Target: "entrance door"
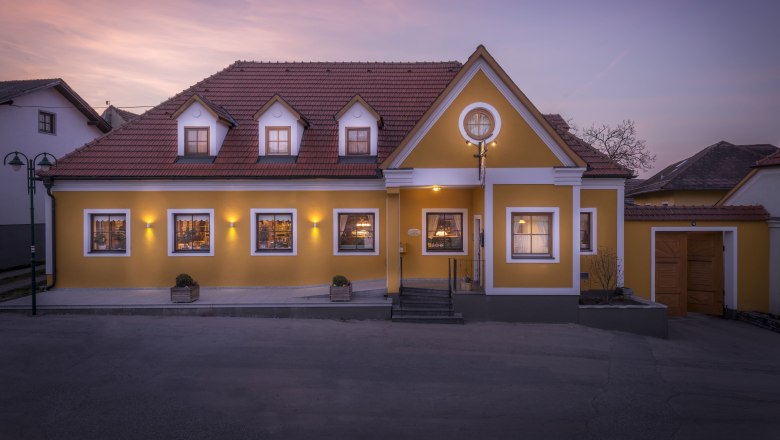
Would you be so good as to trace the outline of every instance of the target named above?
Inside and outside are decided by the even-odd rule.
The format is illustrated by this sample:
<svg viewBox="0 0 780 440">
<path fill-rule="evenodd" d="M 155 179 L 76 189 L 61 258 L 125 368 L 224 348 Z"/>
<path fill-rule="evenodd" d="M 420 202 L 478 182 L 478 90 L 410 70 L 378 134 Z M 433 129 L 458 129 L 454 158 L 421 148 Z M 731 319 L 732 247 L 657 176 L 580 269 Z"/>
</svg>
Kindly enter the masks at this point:
<svg viewBox="0 0 780 440">
<path fill-rule="evenodd" d="M 687 234 L 683 232 L 658 232 L 655 238 L 655 297 L 657 302 L 667 305 L 669 316 L 685 316 L 687 307 L 687 272 L 686 268 L 687 262 Z"/>
<path fill-rule="evenodd" d="M 688 234 L 687 267 L 687 307 L 689 311 L 721 316 L 724 310 L 723 259 L 723 237 L 722 232 L 693 232 Z"/>
</svg>

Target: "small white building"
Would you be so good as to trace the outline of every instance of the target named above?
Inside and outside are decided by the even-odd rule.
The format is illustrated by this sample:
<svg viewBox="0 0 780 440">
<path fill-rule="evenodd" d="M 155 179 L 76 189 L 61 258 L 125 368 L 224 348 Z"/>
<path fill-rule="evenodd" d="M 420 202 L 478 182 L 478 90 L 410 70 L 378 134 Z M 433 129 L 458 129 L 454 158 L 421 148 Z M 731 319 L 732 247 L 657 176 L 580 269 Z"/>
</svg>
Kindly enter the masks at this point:
<svg viewBox="0 0 780 440">
<path fill-rule="evenodd" d="M 5 157 L 9 152 L 20 151 L 31 159 L 41 152 L 47 152 L 59 158 L 110 130 L 111 126 L 87 103 L 61 79 L 39 79 L 33 80 L 0 81 L 0 156 Z M 0 212 L 0 269 L 28 264 L 30 256 L 30 207 L 25 168 L 15 172 L 10 166 L 2 166 L 0 170 L 0 204 L 3 208 Z M 43 260 L 45 255 L 44 240 L 44 198 L 48 196 L 41 182 L 37 182 L 35 200 L 36 248 L 36 260 Z"/>
</svg>

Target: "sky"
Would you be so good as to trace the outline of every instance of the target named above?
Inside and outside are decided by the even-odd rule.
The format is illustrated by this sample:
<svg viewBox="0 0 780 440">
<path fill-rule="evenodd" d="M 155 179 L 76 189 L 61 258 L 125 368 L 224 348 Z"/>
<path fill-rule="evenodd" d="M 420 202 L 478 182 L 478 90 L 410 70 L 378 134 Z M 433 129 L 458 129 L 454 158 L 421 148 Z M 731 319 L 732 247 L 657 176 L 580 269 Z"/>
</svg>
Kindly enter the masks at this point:
<svg viewBox="0 0 780 440">
<path fill-rule="evenodd" d="M 639 176 L 643 178 L 720 140 L 741 144 L 769 143 L 780 145 L 780 1 L 607 0 L 553 1 L 324 0 L 314 1 L 167 0 L 120 2 L 85 0 L 0 0 L 0 80 L 61 77 L 100 113 L 107 103 L 140 113 L 239 60 L 268 61 L 464 61 L 482 43 L 542 113 L 559 113 L 583 129 L 593 124 L 616 125 L 625 119 L 635 120 L 639 136 L 657 156 L 654 169 Z"/>
</svg>

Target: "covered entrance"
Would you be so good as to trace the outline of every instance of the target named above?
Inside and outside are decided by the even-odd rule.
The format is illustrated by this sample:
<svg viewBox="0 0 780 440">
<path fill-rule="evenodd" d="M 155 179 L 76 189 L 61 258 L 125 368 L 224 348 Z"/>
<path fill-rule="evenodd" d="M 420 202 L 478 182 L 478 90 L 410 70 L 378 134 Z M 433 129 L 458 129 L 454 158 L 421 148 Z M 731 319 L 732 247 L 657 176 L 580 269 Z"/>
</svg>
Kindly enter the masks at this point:
<svg viewBox="0 0 780 440">
<path fill-rule="evenodd" d="M 724 275 L 724 231 L 672 231 L 655 233 L 654 262 L 654 270 L 655 301 L 667 305 L 669 316 L 685 316 L 688 311 L 723 316 L 725 302 Z"/>
</svg>

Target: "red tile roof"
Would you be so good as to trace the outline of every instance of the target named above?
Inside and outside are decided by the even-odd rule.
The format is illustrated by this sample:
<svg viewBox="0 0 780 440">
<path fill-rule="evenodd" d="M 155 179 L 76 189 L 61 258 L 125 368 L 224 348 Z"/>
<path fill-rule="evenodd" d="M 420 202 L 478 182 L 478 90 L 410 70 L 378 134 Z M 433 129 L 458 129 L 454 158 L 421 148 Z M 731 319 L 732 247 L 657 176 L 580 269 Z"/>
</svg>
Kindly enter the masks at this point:
<svg viewBox="0 0 780 440">
<path fill-rule="evenodd" d="M 48 174 L 57 178 L 253 178 L 376 178 L 380 176 L 379 166 L 403 140 L 463 67 L 459 62 L 384 63 L 355 62 L 273 63 L 239 61 L 155 107 L 129 123 L 65 156 Z M 177 163 L 177 122 L 171 116 L 196 93 L 221 115 L 232 118 L 238 124 L 230 129 L 213 163 Z M 258 126 L 252 116 L 276 95 L 298 111 L 310 125 L 304 132 L 299 154 L 294 163 L 258 163 Z M 383 125 L 379 131 L 377 163 L 339 163 L 336 114 L 357 95 L 381 116 Z M 631 173 L 570 133 L 561 115 L 546 115 L 547 119 L 562 138 L 590 167 L 584 177 L 629 177 Z"/>
<path fill-rule="evenodd" d="M 700 221 L 711 220 L 722 221 L 767 220 L 769 216 L 768 212 L 761 205 L 751 206 L 651 206 L 625 205 L 625 221 L 650 220 L 677 220 L 690 221 L 695 220 Z"/>
<path fill-rule="evenodd" d="M 612 160 L 607 156 L 569 131 L 569 127 L 564 118 L 558 114 L 545 114 L 545 118 L 569 147 L 588 164 L 588 169 L 583 175 L 583 177 L 610 177 L 629 178 L 633 175 L 631 171 L 621 166 Z"/>
</svg>

